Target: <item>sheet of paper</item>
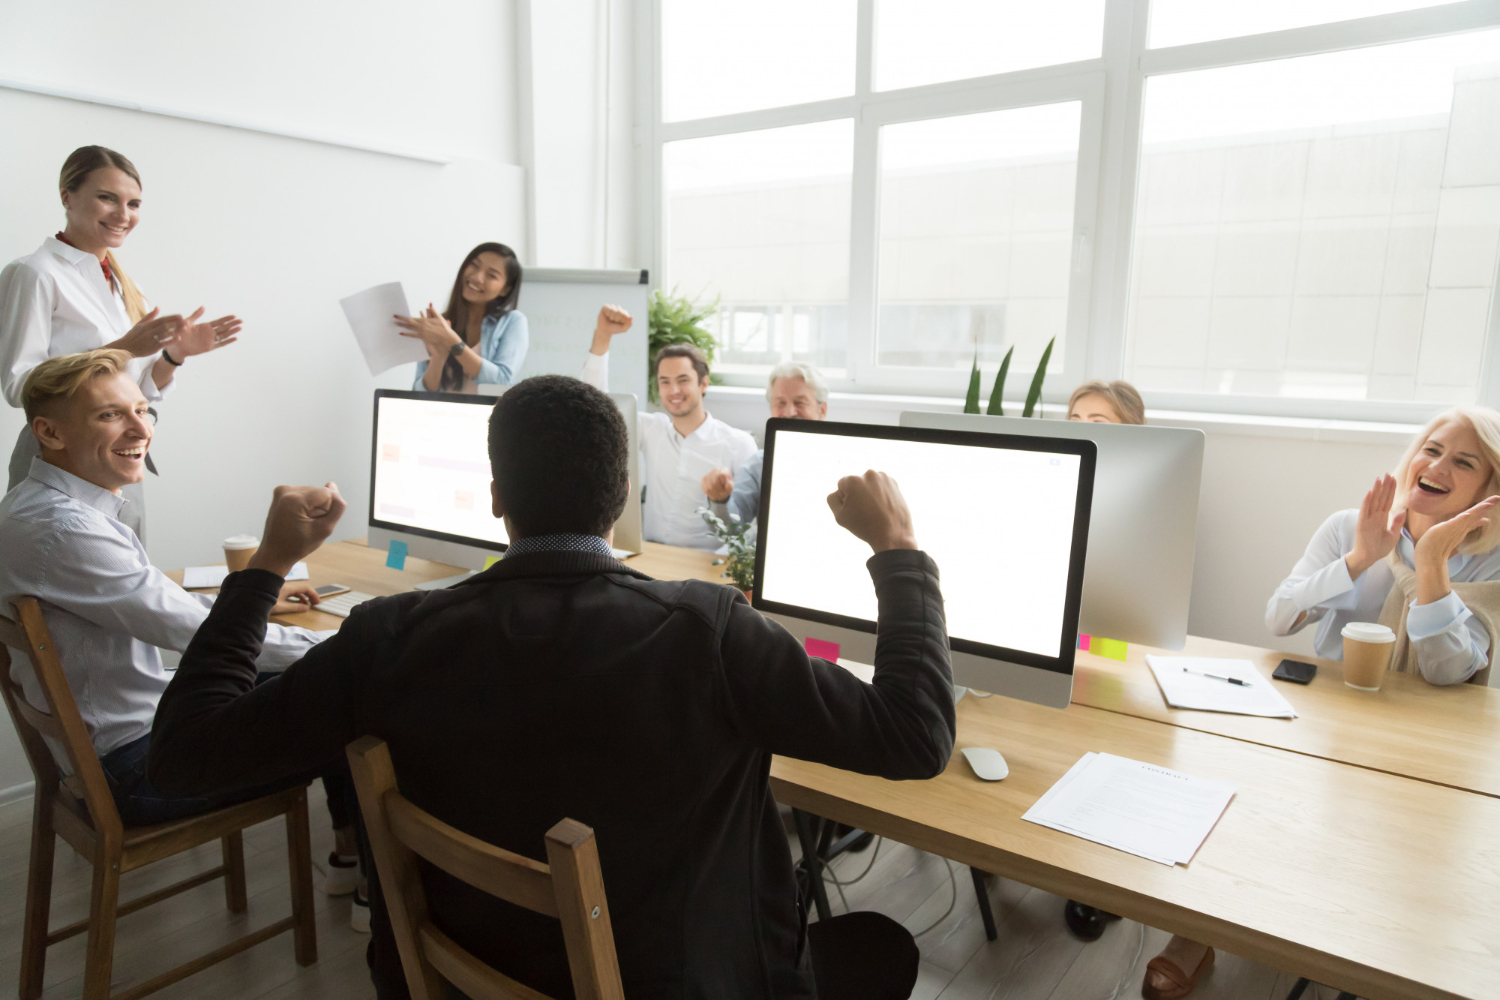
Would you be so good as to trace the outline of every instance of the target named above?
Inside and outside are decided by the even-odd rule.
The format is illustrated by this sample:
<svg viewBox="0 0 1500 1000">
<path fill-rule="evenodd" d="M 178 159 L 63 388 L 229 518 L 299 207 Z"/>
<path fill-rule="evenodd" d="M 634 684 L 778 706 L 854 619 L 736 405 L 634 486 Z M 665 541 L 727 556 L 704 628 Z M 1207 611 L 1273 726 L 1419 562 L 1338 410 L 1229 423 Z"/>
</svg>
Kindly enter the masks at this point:
<svg viewBox="0 0 1500 1000">
<path fill-rule="evenodd" d="M 1234 784 L 1197 778 L 1161 767 L 1108 754 L 1086 754 L 1022 817 L 1026 820 L 1081 837 L 1167 865 L 1189 862 L 1214 826 L 1236 791 Z"/>
<path fill-rule="evenodd" d="M 183 589 L 213 588 L 221 586 L 228 573 L 227 567 L 223 564 L 206 566 L 184 568 Z M 309 575 L 306 562 L 297 562 L 286 579 L 288 582 L 308 579 Z"/>
<path fill-rule="evenodd" d="M 1297 713 L 1281 693 L 1249 660 L 1238 659 L 1163 656 L 1152 654 L 1145 657 L 1168 705 L 1175 708 L 1281 718 L 1297 718 Z M 1247 682 L 1245 687 L 1212 677 L 1203 677 L 1202 673 L 1231 677 Z"/>
<path fill-rule="evenodd" d="M 340 300 L 346 318 L 359 345 L 371 376 L 378 375 L 398 365 L 425 360 L 429 356 L 421 339 L 402 336 L 393 319 L 393 315 L 411 316 L 401 283 L 393 282 L 375 286 Z"/>
</svg>

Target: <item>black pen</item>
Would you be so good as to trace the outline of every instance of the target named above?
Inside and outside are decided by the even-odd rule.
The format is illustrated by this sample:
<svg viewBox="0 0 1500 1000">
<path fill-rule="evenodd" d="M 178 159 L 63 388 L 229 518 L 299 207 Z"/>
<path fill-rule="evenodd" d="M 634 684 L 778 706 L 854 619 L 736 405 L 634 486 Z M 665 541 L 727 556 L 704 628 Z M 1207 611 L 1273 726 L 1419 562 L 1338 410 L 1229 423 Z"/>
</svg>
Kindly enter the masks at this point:
<svg viewBox="0 0 1500 1000">
<path fill-rule="evenodd" d="M 1253 686 L 1248 682 L 1237 678 L 1189 669 L 1190 668 L 1182 667 L 1183 672 L 1207 678 L 1216 679 L 1240 686 Z"/>
</svg>

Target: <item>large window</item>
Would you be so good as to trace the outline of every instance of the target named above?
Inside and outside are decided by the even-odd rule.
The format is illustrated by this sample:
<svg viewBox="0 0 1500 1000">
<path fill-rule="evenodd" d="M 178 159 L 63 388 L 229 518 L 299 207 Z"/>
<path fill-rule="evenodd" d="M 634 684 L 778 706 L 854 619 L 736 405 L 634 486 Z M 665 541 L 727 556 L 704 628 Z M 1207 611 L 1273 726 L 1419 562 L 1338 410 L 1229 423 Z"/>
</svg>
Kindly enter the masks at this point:
<svg viewBox="0 0 1500 1000">
<path fill-rule="evenodd" d="M 1484 0 L 1440 4 L 1419 0 L 1064 0 L 774 0 L 750 6 L 717 0 L 655 0 L 648 13 L 659 42 L 651 142 L 658 168 L 643 191 L 655 215 L 655 264 L 669 289 L 718 301 L 719 369 L 728 381 L 754 385 L 780 360 L 808 360 L 826 369 L 836 388 L 961 395 L 976 358 L 987 377 L 1013 348 L 1011 394 L 1021 393 L 1048 341 L 1054 344 L 1045 396 L 1057 401 L 1085 378 L 1132 378 L 1156 407 L 1414 420 L 1443 402 L 1500 402 L 1500 322 L 1495 305 L 1500 253 L 1500 11 Z"/>
</svg>

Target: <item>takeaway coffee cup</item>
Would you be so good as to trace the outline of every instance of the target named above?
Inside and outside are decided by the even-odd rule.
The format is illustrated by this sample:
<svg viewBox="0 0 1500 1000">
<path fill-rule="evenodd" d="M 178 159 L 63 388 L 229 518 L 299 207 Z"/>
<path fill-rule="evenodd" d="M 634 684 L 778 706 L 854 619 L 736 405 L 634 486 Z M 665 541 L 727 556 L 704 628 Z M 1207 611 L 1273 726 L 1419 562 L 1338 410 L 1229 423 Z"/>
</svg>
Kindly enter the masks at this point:
<svg viewBox="0 0 1500 1000">
<path fill-rule="evenodd" d="M 1345 684 L 1358 690 L 1374 691 L 1379 689 L 1389 664 L 1395 641 L 1395 633 L 1386 626 L 1372 623 L 1352 622 L 1345 625 L 1342 631 Z"/>
<path fill-rule="evenodd" d="M 259 547 L 259 540 L 256 536 L 248 535 L 235 535 L 224 539 L 223 544 L 226 564 L 229 572 L 237 572 L 244 569 Z"/>
</svg>

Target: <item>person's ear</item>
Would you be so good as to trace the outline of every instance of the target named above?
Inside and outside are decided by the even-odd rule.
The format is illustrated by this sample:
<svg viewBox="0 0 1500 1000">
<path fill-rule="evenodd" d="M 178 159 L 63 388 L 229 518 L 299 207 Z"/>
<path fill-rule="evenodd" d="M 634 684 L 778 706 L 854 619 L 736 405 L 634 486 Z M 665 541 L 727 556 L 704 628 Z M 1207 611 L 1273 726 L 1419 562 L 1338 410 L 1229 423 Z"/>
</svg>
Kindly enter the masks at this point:
<svg viewBox="0 0 1500 1000">
<path fill-rule="evenodd" d="M 38 414 L 32 419 L 31 430 L 43 451 L 50 450 L 56 451 L 65 449 L 66 445 L 59 433 L 60 429 L 58 421 Z"/>
<path fill-rule="evenodd" d="M 492 498 L 492 514 L 497 519 L 505 519 L 506 513 L 499 494 L 496 483 L 492 480 L 490 486 L 490 490 Z"/>
</svg>

